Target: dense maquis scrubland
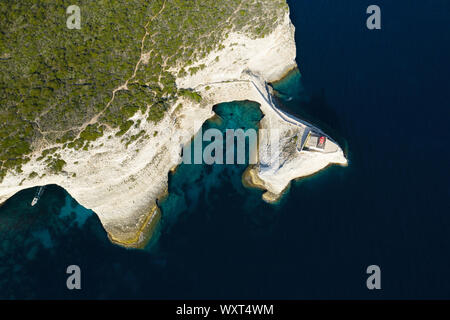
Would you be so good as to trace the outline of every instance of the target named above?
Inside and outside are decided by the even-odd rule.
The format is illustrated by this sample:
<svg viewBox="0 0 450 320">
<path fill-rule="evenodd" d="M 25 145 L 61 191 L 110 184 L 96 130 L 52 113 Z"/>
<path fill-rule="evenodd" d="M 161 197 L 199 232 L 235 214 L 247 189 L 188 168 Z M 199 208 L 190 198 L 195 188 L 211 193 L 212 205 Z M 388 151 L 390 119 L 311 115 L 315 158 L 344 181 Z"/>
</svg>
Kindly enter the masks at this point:
<svg viewBox="0 0 450 320">
<path fill-rule="evenodd" d="M 253 38 L 266 36 L 273 29 L 287 7 L 285 0 L 92 0 L 65 1 L 61 0 L 0 1 L 0 107 L 0 182 L 9 170 L 21 171 L 21 166 L 29 160 L 33 151 L 40 150 L 38 161 L 44 161 L 52 172 L 62 171 L 65 163 L 57 152 L 63 148 L 89 149 L 91 143 L 108 132 L 112 132 L 126 143 L 136 139 L 152 139 L 144 132 L 130 136 L 126 132 L 133 126 L 139 127 L 141 120 L 130 120 L 139 110 L 149 121 L 158 122 L 163 118 L 166 110 L 181 96 L 200 102 L 202 97 L 193 90 L 176 88 L 176 77 L 194 74 L 205 65 L 193 66 L 194 62 L 221 48 L 222 42 L 230 32 L 243 32 Z M 66 22 L 69 16 L 65 10 L 71 5 L 78 5 L 81 11 L 81 29 L 68 29 Z"/>
</svg>

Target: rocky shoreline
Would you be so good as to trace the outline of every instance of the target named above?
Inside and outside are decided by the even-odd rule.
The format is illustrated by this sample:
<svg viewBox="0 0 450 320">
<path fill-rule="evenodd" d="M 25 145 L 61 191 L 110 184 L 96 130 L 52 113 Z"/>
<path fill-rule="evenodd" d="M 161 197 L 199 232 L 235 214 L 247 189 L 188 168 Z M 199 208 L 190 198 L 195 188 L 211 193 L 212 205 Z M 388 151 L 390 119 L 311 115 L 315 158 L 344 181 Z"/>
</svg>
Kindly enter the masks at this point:
<svg viewBox="0 0 450 320">
<path fill-rule="evenodd" d="M 61 158 L 67 163 L 63 172 L 52 176 L 36 159 L 40 153 L 33 155 L 31 161 L 24 165 L 22 173 L 7 174 L 0 186 L 0 204 L 22 189 L 49 184 L 56 184 L 66 189 L 81 205 L 94 211 L 99 217 L 112 242 L 126 247 L 141 248 L 148 242 L 161 214 L 157 206 L 157 200 L 167 193 L 169 172 L 181 162 L 181 147 L 188 143 L 205 122 L 214 115 L 212 109 L 217 103 L 245 100 L 258 102 L 265 117 L 260 122 L 260 128 L 272 129 L 277 128 L 282 132 L 283 154 L 277 154 L 285 163 L 281 169 L 269 158 L 259 155 L 259 166 L 255 167 L 255 176 L 267 192 L 264 200 L 269 201 L 279 197 L 292 179 L 311 174 L 331 163 L 347 163 L 343 153 L 325 156 L 304 153 L 301 157 L 290 149 L 289 141 L 302 127 L 286 121 L 271 103 L 271 97 L 266 84 L 280 79 L 296 66 L 296 49 L 294 35 L 295 30 L 287 13 L 283 21 L 267 37 L 253 40 L 242 34 L 231 34 L 225 41 L 221 50 L 210 54 L 192 66 L 205 65 L 206 67 L 194 75 L 176 79 L 178 88 L 194 89 L 204 97 L 200 104 L 182 97 L 171 108 L 159 123 L 146 122 L 146 115 L 139 112 L 132 119 L 142 121 L 141 127 L 152 137 L 147 140 L 140 140 L 126 146 L 111 133 L 99 138 L 88 151 L 61 150 Z M 271 147 L 271 139 L 260 137 L 259 147 L 262 152 Z M 31 172 L 38 172 L 37 176 L 29 179 Z M 137 134 L 133 128 L 127 134 Z"/>
</svg>

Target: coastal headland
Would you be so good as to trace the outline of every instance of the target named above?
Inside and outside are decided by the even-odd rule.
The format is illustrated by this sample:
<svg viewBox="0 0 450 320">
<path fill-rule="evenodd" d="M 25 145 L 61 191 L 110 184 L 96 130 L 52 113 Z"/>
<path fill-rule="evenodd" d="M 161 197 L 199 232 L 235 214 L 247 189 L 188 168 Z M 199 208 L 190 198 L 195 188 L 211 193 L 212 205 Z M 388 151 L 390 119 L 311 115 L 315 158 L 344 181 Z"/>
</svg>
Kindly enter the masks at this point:
<svg viewBox="0 0 450 320">
<path fill-rule="evenodd" d="M 231 33 L 218 50 L 213 51 L 193 64 L 200 71 L 176 79 L 177 88 L 193 89 L 203 97 L 199 103 L 181 96 L 158 123 L 148 121 L 140 110 L 131 118 L 141 123 L 139 130 L 144 130 L 153 138 L 124 145 L 116 136 L 107 134 L 94 141 L 88 150 L 63 149 L 59 155 L 66 164 L 63 171 L 56 174 L 50 174 L 38 160 L 39 152 L 33 154 L 30 161 L 23 165 L 22 173 L 8 173 L 0 185 L 0 204 L 22 189 L 49 184 L 56 184 L 66 189 L 81 205 L 94 211 L 99 217 L 112 242 L 127 247 L 141 248 L 147 243 L 161 215 L 156 203 L 168 190 L 168 174 L 180 163 L 182 146 L 190 142 L 193 136 L 201 127 L 203 123 L 214 115 L 213 106 L 225 102 L 248 100 L 259 103 L 264 116 L 260 123 L 260 128 L 277 131 L 277 135 L 258 135 L 258 163 L 247 171 L 244 179 L 248 184 L 266 190 L 263 199 L 269 202 L 276 201 L 293 179 L 310 175 L 333 163 L 345 165 L 347 161 L 341 149 L 332 139 L 318 129 L 279 110 L 273 102 L 267 83 L 279 80 L 296 66 L 296 49 L 294 37 L 295 30 L 287 11 L 272 32 L 261 38 L 251 38 L 242 33 Z M 322 150 L 304 148 L 312 133 L 327 137 L 326 147 Z M 137 129 L 131 128 L 127 135 L 138 134 Z M 279 147 L 276 154 L 270 151 L 276 143 Z M 30 179 L 32 171 L 38 173 Z M 174 69 L 172 73 L 177 74 L 179 70 Z"/>
</svg>

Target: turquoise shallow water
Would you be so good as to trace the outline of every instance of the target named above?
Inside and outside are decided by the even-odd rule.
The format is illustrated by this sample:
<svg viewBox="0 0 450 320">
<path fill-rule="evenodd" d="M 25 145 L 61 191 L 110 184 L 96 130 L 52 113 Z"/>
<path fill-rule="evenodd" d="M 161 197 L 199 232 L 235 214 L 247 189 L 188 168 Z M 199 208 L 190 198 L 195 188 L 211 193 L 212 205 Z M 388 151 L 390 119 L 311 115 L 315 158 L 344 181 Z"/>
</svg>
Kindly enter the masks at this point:
<svg viewBox="0 0 450 320">
<path fill-rule="evenodd" d="M 107 243 L 104 231 L 94 213 L 77 204 L 64 190 L 56 186 L 48 186 L 38 205 L 31 207 L 30 203 L 35 193 L 35 188 L 22 191 L 7 201 L 0 209 L 0 298 L 49 298 L 63 292 L 60 283 L 64 278 L 65 269 L 57 267 L 67 263 L 66 259 L 72 260 L 70 256 L 82 253 L 83 247 L 78 247 L 78 243 L 88 247 L 94 244 Z"/>
<path fill-rule="evenodd" d="M 248 196 L 253 198 L 259 193 L 245 190 L 241 181 L 241 176 L 248 165 L 249 141 L 247 137 L 246 142 L 246 153 L 245 164 L 237 164 L 237 156 L 235 153 L 235 165 L 218 165 L 194 164 L 194 143 L 191 143 L 191 164 L 181 164 L 173 175 L 170 176 L 169 185 L 169 196 L 161 205 L 163 216 L 162 220 L 164 225 L 168 227 L 172 225 L 178 221 L 178 216 L 183 212 L 187 215 L 191 212 L 197 210 L 200 201 L 204 205 L 209 205 L 213 206 L 212 199 L 216 200 L 222 196 L 222 184 L 229 183 L 231 188 L 226 193 L 238 192 L 237 193 L 248 193 Z M 202 128 L 203 132 L 209 129 L 219 129 L 225 138 L 225 129 L 241 129 L 245 131 L 251 129 L 258 131 L 258 122 L 262 118 L 262 114 L 257 103 L 245 101 L 237 103 L 226 103 L 215 106 L 213 110 L 217 115 L 205 123 Z M 223 150 L 224 160 L 226 156 L 225 144 Z M 208 144 L 206 141 L 203 145 L 204 149 Z M 237 146 L 236 142 L 235 151 Z"/>
<path fill-rule="evenodd" d="M 36 188 L 22 191 L 7 201 L 0 211 L 0 240 L 2 244 L 0 254 L 3 263 L 0 269 L 0 298 L 39 298 L 174 297 L 181 297 L 188 293 L 182 290 L 195 274 L 189 274 L 185 280 L 187 270 L 179 271 L 181 255 L 190 254 L 191 261 L 203 261 L 201 257 L 195 258 L 197 250 L 210 250 L 203 246 L 211 232 L 221 231 L 220 243 L 211 244 L 214 252 L 219 253 L 220 247 L 232 242 L 237 230 L 247 237 L 261 236 L 270 230 L 270 224 L 263 220 L 272 220 L 271 215 L 251 213 L 257 208 L 270 207 L 261 201 L 261 191 L 245 188 L 242 184 L 242 175 L 248 164 L 249 140 L 246 139 L 246 163 L 238 165 L 181 164 L 169 179 L 169 195 L 161 204 L 162 218 L 153 238 L 144 251 L 123 249 L 110 243 L 95 213 L 82 207 L 62 189 L 56 186 L 48 186 L 37 206 L 31 208 L 30 203 Z M 216 105 L 214 109 L 216 116 L 205 123 L 202 128 L 203 132 L 212 128 L 217 129 L 224 133 L 226 129 L 258 130 L 258 122 L 263 117 L 258 104 L 246 101 Z M 79 264 L 88 283 L 80 293 L 65 290 L 65 268 L 72 264 Z M 184 279 L 177 283 L 178 288 L 175 292 L 167 289 L 163 279 Z M 190 234 L 198 234 L 202 238 L 186 239 Z M 110 288 L 105 288 L 103 282 L 113 281 Z M 224 201 L 228 203 L 227 209 L 220 204 Z M 129 267 L 137 259 L 141 261 Z"/>
<path fill-rule="evenodd" d="M 274 279 L 286 272 L 296 272 L 295 265 L 301 261 L 298 256 L 292 255 L 291 247 L 285 241 L 291 242 L 286 222 L 292 228 L 292 215 L 301 214 L 302 192 L 303 181 L 296 182 L 277 205 L 266 204 L 261 199 L 262 191 L 242 186 L 242 175 L 247 166 L 249 143 L 247 138 L 246 149 L 246 164 L 232 165 L 180 164 L 175 173 L 169 176 L 169 196 L 159 204 L 162 211 L 162 217 L 154 236 L 145 250 L 129 250 L 111 244 L 95 214 L 79 205 L 63 190 L 56 186 L 49 186 L 36 207 L 28 205 L 36 190 L 25 190 L 10 199 L 0 210 L 0 239 L 2 243 L 0 255 L 5 262 L 0 269 L 0 298 L 202 298 L 288 297 L 293 291 L 288 291 Z M 258 130 L 258 122 L 263 116 L 257 104 L 248 101 L 219 104 L 213 108 L 217 115 L 202 126 L 203 132 L 211 128 L 217 129 L 224 133 L 226 129 Z M 287 103 L 282 107 L 289 109 L 290 104 L 305 100 L 299 72 L 295 71 L 274 86 L 277 91 L 280 104 Z M 68 291 L 65 287 L 65 269 L 72 264 L 80 265 L 83 275 L 83 289 L 78 292 Z M 331 178 L 327 171 L 306 180 L 319 182 L 318 188 Z M 342 170 L 332 170 L 331 180 L 343 175 Z M 316 188 L 307 185 L 311 192 L 316 192 Z M 294 228 L 294 234 L 301 237 Z M 302 240 L 296 239 L 292 244 Z"/>
<path fill-rule="evenodd" d="M 312 177 L 294 183 L 279 205 L 268 205 L 260 200 L 261 191 L 243 188 L 240 179 L 245 166 L 225 168 L 183 165 L 170 179 L 171 196 L 162 204 L 163 214 L 158 235 L 145 251 L 127 250 L 111 244 L 95 215 L 76 204 L 65 191 L 55 186 L 49 186 L 36 209 L 28 206 L 36 190 L 26 190 L 13 197 L 0 210 L 0 298 L 296 298 L 449 298 L 450 282 L 447 275 L 450 268 L 449 170 L 450 154 L 445 147 L 448 140 L 448 57 L 450 53 L 450 34 L 448 26 L 449 2 L 445 0 L 425 1 L 378 1 L 383 11 L 383 29 L 379 32 L 368 31 L 364 26 L 367 3 L 356 1 L 347 2 L 327 0 L 305 1 L 289 1 L 298 45 L 298 60 L 302 77 L 295 73 L 276 86 L 280 106 L 285 110 L 318 126 L 343 145 L 350 160 L 349 168 L 332 167 Z M 258 110 L 244 102 L 246 112 L 236 112 L 236 103 L 222 105 L 225 121 L 204 124 L 214 126 L 255 126 Z M 66 266 L 77 263 L 82 269 L 82 291 L 73 292 L 66 289 Z M 366 289 L 366 267 L 373 264 L 380 265 L 382 273 L 382 290 L 374 292 Z M 232 119 L 225 115 L 234 110 Z"/>
</svg>

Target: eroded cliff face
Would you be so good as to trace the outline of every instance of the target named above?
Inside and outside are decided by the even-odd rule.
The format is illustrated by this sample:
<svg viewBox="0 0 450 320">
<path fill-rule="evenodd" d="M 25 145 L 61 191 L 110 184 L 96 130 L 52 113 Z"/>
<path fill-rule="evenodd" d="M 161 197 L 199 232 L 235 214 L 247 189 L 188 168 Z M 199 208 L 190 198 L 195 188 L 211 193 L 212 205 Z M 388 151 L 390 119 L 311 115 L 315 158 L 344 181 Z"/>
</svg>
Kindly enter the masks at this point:
<svg viewBox="0 0 450 320">
<path fill-rule="evenodd" d="M 24 165 L 20 174 L 10 173 L 6 176 L 0 186 L 0 203 L 6 200 L 20 190 L 40 185 L 57 184 L 64 188 L 82 205 L 95 211 L 112 240 L 122 245 L 136 247 L 141 246 L 148 238 L 148 231 L 157 220 L 159 213 L 156 206 L 156 200 L 167 192 L 169 170 L 179 165 L 182 146 L 187 143 L 207 119 L 213 116 L 212 108 L 215 104 L 227 101 L 251 99 L 255 94 L 245 82 L 240 89 L 240 81 L 245 75 L 244 71 L 250 70 L 266 81 L 277 80 L 296 65 L 295 60 L 296 50 L 294 38 L 294 28 L 287 14 L 270 35 L 260 39 L 252 39 L 240 33 L 231 34 L 224 42 L 221 51 L 212 52 L 194 65 L 206 64 L 205 68 L 193 76 L 177 79 L 178 87 L 195 89 L 204 97 L 201 103 L 195 103 L 190 100 L 182 98 L 177 101 L 166 114 L 163 120 L 156 124 L 146 121 L 146 115 L 139 112 L 131 120 L 141 120 L 141 126 L 151 138 L 126 145 L 113 135 L 107 133 L 92 144 L 90 151 L 66 149 L 60 151 L 61 158 L 66 164 L 62 173 L 54 174 L 49 173 L 45 166 L 37 161 L 38 154 L 32 156 L 31 161 Z M 128 135 L 138 134 L 137 129 L 130 129 Z M 28 177 L 33 171 L 39 174 L 33 178 Z"/>
<path fill-rule="evenodd" d="M 291 123 L 278 113 L 272 102 L 265 82 L 278 80 L 290 70 L 296 67 L 295 61 L 296 51 L 293 26 L 287 13 L 282 22 L 278 24 L 274 31 L 264 38 L 252 39 L 240 33 L 232 33 L 224 42 L 221 50 L 212 52 L 192 66 L 207 66 L 194 75 L 176 79 L 178 88 L 194 89 L 204 97 L 200 104 L 181 97 L 157 124 L 147 121 L 146 115 L 139 112 L 131 120 L 141 120 L 140 129 L 130 129 L 129 135 L 137 134 L 143 129 L 152 138 L 145 140 L 138 140 L 126 145 L 113 135 L 106 134 L 93 143 L 90 151 L 61 150 L 61 158 L 67 163 L 62 173 L 51 175 L 35 158 L 39 155 L 34 155 L 31 161 L 24 165 L 22 174 L 8 174 L 0 185 L 0 204 L 20 190 L 40 185 L 57 184 L 63 187 L 83 206 L 91 209 L 98 215 L 110 238 L 113 242 L 130 247 L 142 247 L 151 235 L 151 231 L 161 215 L 155 202 L 167 192 L 169 171 L 180 163 L 182 146 L 188 143 L 206 120 L 213 116 L 212 107 L 218 103 L 242 100 L 251 100 L 259 103 L 265 116 L 261 123 L 261 128 L 280 128 L 282 136 L 282 154 L 267 156 L 260 154 L 259 163 L 253 169 L 253 184 L 267 190 L 268 195 L 280 195 L 292 179 L 313 173 L 331 163 L 347 163 L 339 147 L 333 155 L 308 154 L 300 156 L 289 143 L 302 127 L 295 121 Z M 260 135 L 260 152 L 266 150 L 274 142 Z M 29 178 L 30 172 L 38 172 L 38 177 Z"/>
</svg>

